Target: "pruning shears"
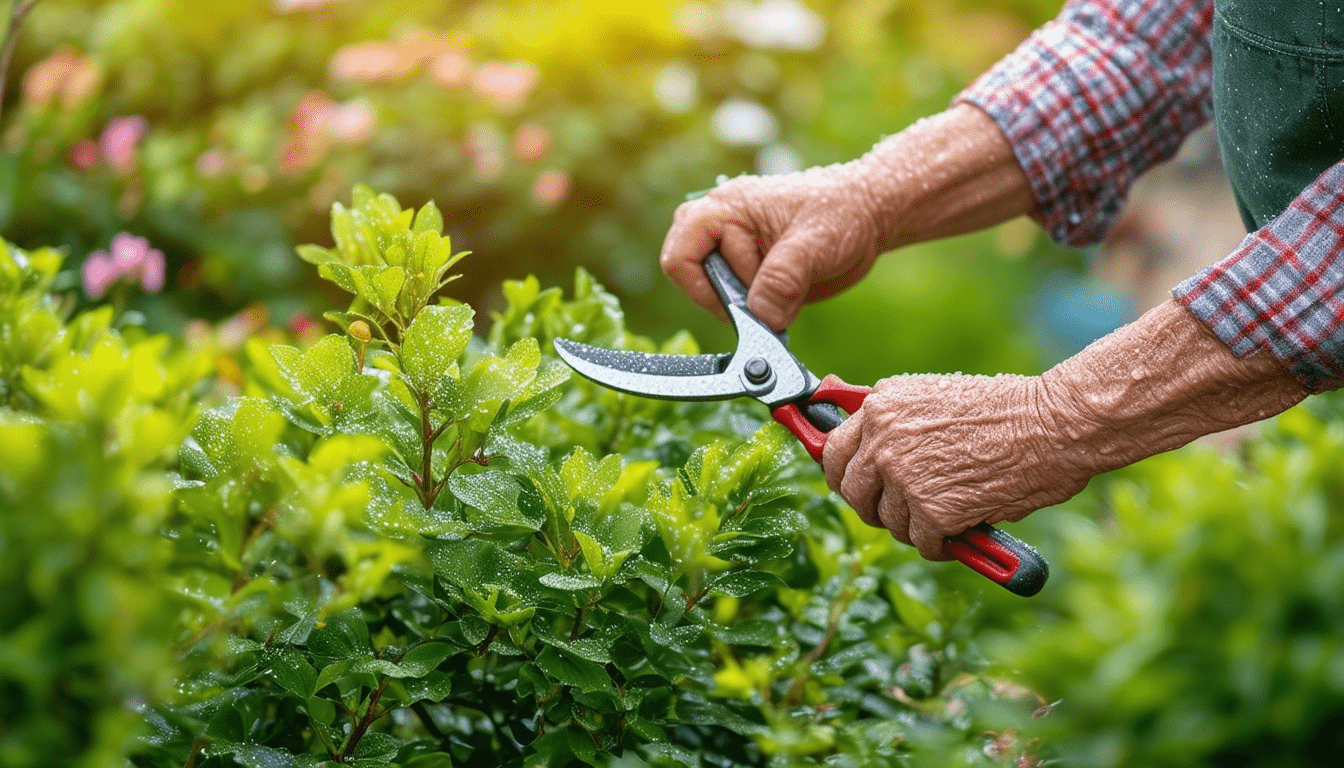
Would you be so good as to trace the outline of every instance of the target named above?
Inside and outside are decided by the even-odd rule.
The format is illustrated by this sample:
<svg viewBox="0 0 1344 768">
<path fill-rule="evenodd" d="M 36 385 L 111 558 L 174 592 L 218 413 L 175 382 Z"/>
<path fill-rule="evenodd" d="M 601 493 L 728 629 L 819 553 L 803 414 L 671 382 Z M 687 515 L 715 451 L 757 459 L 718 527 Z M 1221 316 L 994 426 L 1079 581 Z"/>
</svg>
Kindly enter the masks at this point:
<svg viewBox="0 0 1344 768">
<path fill-rule="evenodd" d="M 697 401 L 753 397 L 770 408 L 773 417 L 798 437 L 814 460 L 820 462 L 828 433 L 861 407 L 871 388 L 846 383 L 832 374 L 819 379 L 791 354 L 786 332 L 775 332 L 746 309 L 747 290 L 718 251 L 704 260 L 705 273 L 730 317 L 738 337 L 737 349 L 731 353 L 690 355 L 658 354 L 600 348 L 561 338 L 554 339 L 558 355 L 582 376 L 617 391 L 657 399 Z M 1033 547 L 990 525 L 982 523 L 945 541 L 953 557 L 1017 595 L 1032 596 L 1041 590 L 1048 575 L 1048 564 Z"/>
</svg>

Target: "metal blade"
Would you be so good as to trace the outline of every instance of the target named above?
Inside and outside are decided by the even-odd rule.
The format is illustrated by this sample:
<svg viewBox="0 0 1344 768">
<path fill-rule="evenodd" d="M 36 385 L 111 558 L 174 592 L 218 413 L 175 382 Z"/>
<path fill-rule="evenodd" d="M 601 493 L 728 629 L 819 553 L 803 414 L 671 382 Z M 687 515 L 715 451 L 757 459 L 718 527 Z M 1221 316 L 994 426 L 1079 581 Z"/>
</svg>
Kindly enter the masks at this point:
<svg viewBox="0 0 1344 768">
<path fill-rule="evenodd" d="M 728 399 L 746 394 L 740 375 L 736 372 L 723 372 L 732 355 L 663 355 L 604 349 L 557 337 L 555 344 L 558 355 L 580 374 L 602 385 L 624 392 L 652 398 L 679 400 L 711 400 Z"/>
<path fill-rule="evenodd" d="M 564 339 L 556 339 L 557 347 L 595 364 L 616 370 L 632 373 L 646 373 L 673 376 L 692 376 L 713 375 L 724 372 L 732 354 L 703 354 L 697 355 L 661 354 L 600 348 Z"/>
</svg>

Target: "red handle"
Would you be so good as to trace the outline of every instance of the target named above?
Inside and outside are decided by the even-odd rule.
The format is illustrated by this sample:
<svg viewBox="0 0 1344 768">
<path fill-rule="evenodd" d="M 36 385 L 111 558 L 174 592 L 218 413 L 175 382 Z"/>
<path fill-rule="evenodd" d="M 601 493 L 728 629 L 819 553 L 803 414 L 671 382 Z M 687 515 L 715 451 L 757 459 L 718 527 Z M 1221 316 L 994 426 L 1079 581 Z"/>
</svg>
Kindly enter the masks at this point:
<svg viewBox="0 0 1344 768">
<path fill-rule="evenodd" d="M 1015 537 L 988 524 L 983 523 L 946 540 L 946 546 L 956 559 L 1015 594 L 1028 597 L 1038 593 L 1048 577 L 1048 565 L 1036 550 Z M 795 402 L 773 409 L 772 416 L 796 435 L 814 460 L 821 462 L 827 434 L 807 419 Z M 809 399 L 809 403 L 830 403 L 851 414 L 860 409 L 871 388 L 848 384 L 834 375 L 827 375 Z"/>
</svg>

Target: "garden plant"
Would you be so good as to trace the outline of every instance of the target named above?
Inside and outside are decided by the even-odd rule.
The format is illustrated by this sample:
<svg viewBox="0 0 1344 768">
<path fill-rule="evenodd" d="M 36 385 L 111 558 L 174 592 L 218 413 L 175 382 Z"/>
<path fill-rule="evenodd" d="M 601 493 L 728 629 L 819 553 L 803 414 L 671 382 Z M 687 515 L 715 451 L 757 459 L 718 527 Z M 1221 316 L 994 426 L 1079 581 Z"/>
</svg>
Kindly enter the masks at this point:
<svg viewBox="0 0 1344 768">
<path fill-rule="evenodd" d="M 27 6 L 0 112 L 0 767 L 564 766 L 1334 766 L 1344 710 L 1344 485 L 1344 409 L 1322 395 L 1258 428 L 1100 477 L 1079 497 L 1012 526 L 1052 562 L 1051 584 L 1029 601 L 1002 592 L 960 566 L 926 563 L 845 507 L 794 439 L 753 402 L 673 403 L 624 396 L 572 376 L 552 352 L 557 336 L 612 348 L 685 353 L 730 345 L 730 334 L 656 278 L 656 252 L 676 203 L 721 176 L 841 161 L 932 110 L 1059 8 L 1057 0 L 615 2 L 240 0 L 203 6 L 183 0 L 40 0 Z M 1039 372 L 1053 361 L 1031 328 L 1040 285 L 1060 268 L 1075 278 L 1089 257 L 1055 248 L 1025 222 L 887 257 L 847 296 L 807 308 L 790 335 L 800 360 L 860 384 L 904 371 Z"/>
</svg>

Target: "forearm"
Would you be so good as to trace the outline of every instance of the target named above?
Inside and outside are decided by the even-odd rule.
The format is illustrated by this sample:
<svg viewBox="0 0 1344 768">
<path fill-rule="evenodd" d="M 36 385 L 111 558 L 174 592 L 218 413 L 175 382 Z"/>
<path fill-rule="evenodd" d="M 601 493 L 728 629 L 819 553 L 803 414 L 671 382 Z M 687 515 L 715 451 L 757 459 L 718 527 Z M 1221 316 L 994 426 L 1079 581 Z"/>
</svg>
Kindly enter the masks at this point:
<svg viewBox="0 0 1344 768">
<path fill-rule="evenodd" d="M 1036 203 L 1028 180 L 1015 158 L 1011 145 L 996 123 L 978 107 L 964 103 L 915 124 L 900 133 L 884 139 L 855 164 L 856 176 L 872 200 L 881 249 L 887 250 L 922 241 L 979 230 L 1036 210 Z"/>
<path fill-rule="evenodd" d="M 1257 353 L 1240 358 L 1176 301 L 1169 301 L 1106 337 L 1042 375 L 1042 416 L 1054 448 L 1072 451 L 1080 469 L 1095 475 L 1183 445 L 1199 437 L 1263 419 L 1288 409 L 1305 398 L 1306 392 L 1285 366 L 1269 354 Z"/>
</svg>

